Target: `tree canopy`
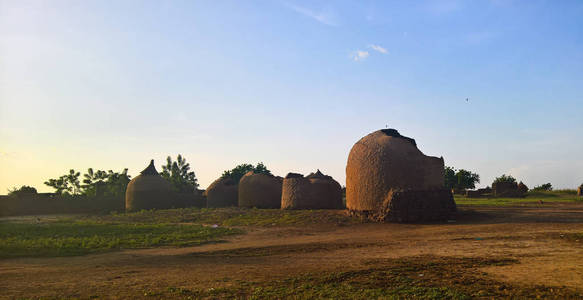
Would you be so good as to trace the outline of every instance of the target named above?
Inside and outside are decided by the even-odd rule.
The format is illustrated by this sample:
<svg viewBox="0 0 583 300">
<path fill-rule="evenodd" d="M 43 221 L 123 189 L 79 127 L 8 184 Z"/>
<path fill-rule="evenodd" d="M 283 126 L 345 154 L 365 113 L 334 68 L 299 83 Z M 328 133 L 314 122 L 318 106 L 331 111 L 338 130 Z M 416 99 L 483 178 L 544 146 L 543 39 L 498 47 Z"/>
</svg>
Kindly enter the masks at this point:
<svg viewBox="0 0 583 300">
<path fill-rule="evenodd" d="M 199 186 L 198 181 L 194 172 L 190 170 L 190 164 L 186 162 L 185 158 L 179 154 L 178 155 L 176 161 L 172 161 L 172 158 L 168 155 L 166 165 L 162 165 L 162 171 L 160 175 L 170 182 L 175 190 L 179 192 L 194 192 Z"/>
<path fill-rule="evenodd" d="M 81 188 L 79 179 L 80 173 L 70 168 L 69 174 L 63 175 L 58 178 L 54 179 L 50 179 L 44 183 L 44 184 L 54 188 L 57 194 L 66 195 L 76 195 L 81 194 Z"/>
<path fill-rule="evenodd" d="M 517 183 L 516 179 L 510 175 L 507 175 L 503 174 L 502 176 L 495 178 L 493 184 L 495 184 L 503 182 L 513 183 Z"/>
<path fill-rule="evenodd" d="M 553 189 L 552 184 L 550 183 L 546 183 L 538 186 L 536 186 L 531 190 L 536 191 L 552 191 Z"/>
<path fill-rule="evenodd" d="M 271 171 L 267 169 L 267 167 L 260 161 L 255 167 L 251 164 L 241 164 L 230 170 L 225 170 L 220 178 L 230 178 L 238 183 L 239 181 L 247 172 L 252 171 L 257 174 L 267 174 L 271 175 Z"/>
<path fill-rule="evenodd" d="M 82 185 L 79 180 L 80 173 L 72 169 L 67 174 L 55 179 L 50 179 L 44 183 L 55 189 L 57 194 L 64 195 L 107 196 L 121 196 L 125 194 L 126 187 L 130 180 L 130 177 L 127 173 L 129 169 L 125 169 L 121 172 L 118 172 L 98 170 L 95 171 L 90 167 L 83 176 Z"/>
<path fill-rule="evenodd" d="M 473 189 L 475 188 L 475 184 L 480 182 L 480 178 L 479 175 L 470 171 L 462 169 L 457 170 L 452 167 L 446 166 L 445 169 L 445 181 L 444 186 L 447 188 L 460 190 Z"/>
<path fill-rule="evenodd" d="M 9 189 L 8 192 L 9 192 L 8 195 L 11 196 L 15 196 L 17 197 L 25 195 L 37 194 L 37 192 L 36 188 L 29 186 L 24 185 L 19 188 L 14 187 L 13 189 Z"/>
</svg>

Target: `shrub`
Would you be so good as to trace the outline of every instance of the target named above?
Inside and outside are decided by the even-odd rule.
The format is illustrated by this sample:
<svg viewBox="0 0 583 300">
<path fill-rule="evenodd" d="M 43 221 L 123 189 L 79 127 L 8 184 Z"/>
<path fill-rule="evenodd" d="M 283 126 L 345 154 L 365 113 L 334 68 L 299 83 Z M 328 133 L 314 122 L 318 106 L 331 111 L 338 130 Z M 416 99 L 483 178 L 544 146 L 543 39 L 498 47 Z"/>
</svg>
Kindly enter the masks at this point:
<svg viewBox="0 0 583 300">
<path fill-rule="evenodd" d="M 24 185 L 19 188 L 14 187 L 13 189 L 9 189 L 8 191 L 9 191 L 8 195 L 11 196 L 20 197 L 20 196 L 37 194 L 37 190 L 33 187 Z"/>
<path fill-rule="evenodd" d="M 230 178 L 237 183 L 247 172 L 252 171 L 257 174 L 266 174 L 271 175 L 271 171 L 267 169 L 265 165 L 261 162 L 254 167 L 252 164 L 241 164 L 237 166 L 231 170 L 227 170 L 223 172 L 221 178 Z"/>
<path fill-rule="evenodd" d="M 551 183 L 545 183 L 547 184 L 538 185 L 540 186 L 536 186 L 531 190 L 538 191 L 551 191 L 553 190 L 552 185 Z"/>
<path fill-rule="evenodd" d="M 517 182 L 515 178 L 510 175 L 507 175 L 503 174 L 502 176 L 495 178 L 494 182 L 492 183 L 495 184 L 504 182 L 507 183 L 515 183 Z"/>
</svg>

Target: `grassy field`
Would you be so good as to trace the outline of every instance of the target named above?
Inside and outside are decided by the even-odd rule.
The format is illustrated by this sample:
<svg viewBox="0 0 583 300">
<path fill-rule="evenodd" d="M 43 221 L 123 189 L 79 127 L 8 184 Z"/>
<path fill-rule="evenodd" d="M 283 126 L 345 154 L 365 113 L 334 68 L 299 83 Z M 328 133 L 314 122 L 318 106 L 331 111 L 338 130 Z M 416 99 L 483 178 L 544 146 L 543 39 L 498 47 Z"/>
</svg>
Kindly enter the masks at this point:
<svg viewBox="0 0 583 300">
<path fill-rule="evenodd" d="M 0 258 L 68 256 L 125 249 L 148 248 L 166 246 L 178 247 L 196 245 L 216 241 L 227 235 L 242 233 L 243 230 L 232 227 L 243 226 L 270 227 L 279 226 L 307 226 L 313 224 L 324 224 L 344 225 L 359 222 L 338 211 L 320 211 L 314 214 L 311 210 L 297 211 L 284 211 L 276 209 L 265 210 L 232 208 L 212 209 L 186 208 L 186 209 L 152 210 L 131 213 L 90 216 L 83 216 L 48 218 L 14 218 L 0 223 Z"/>
<path fill-rule="evenodd" d="M 221 237 L 242 232 L 241 230 L 221 227 L 215 228 L 198 225 L 129 223 L 113 222 L 98 222 L 90 220 L 69 220 L 65 219 L 56 221 L 39 223 L 31 223 L 21 222 L 17 223 L 7 222 L 0 223 L 0 258 L 27 257 L 66 256 L 80 255 L 113 250 L 157 247 L 164 246 L 189 246 L 216 241 Z"/>
<path fill-rule="evenodd" d="M 583 202 L 583 197 L 578 197 L 576 190 L 558 190 L 554 191 L 528 192 L 525 198 L 491 198 L 487 197 L 481 198 L 467 198 L 461 195 L 454 195 L 454 197 L 456 204 L 460 205 L 499 206 L 533 206 L 540 205 L 541 203 L 557 203 L 564 202 L 568 203 L 579 202 Z"/>
<path fill-rule="evenodd" d="M 236 227 L 268 227 L 325 225 L 342 226 L 363 222 L 358 219 L 349 217 L 340 210 L 291 210 L 230 208 L 214 209 L 184 208 L 186 209 L 154 210 L 118 214 L 65 217 L 38 220 L 34 218 L 17 218 L 7 221 L 0 221 L 0 258 L 20 257 L 61 256 L 82 255 L 91 253 L 124 249 L 170 246 L 177 247 L 195 245 L 216 241 L 225 236 L 244 232 Z M 467 198 L 455 195 L 456 204 L 463 206 L 535 206 L 541 203 L 580 202 L 583 198 L 575 196 L 577 192 L 570 190 L 546 192 L 531 192 L 524 198 Z"/>
</svg>

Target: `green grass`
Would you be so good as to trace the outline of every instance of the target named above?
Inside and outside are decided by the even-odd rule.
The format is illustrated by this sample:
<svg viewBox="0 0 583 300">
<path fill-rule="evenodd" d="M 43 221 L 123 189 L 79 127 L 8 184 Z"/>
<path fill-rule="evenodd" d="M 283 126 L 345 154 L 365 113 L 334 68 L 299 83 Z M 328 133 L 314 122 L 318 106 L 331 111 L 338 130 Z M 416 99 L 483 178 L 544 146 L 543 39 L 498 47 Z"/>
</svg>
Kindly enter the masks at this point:
<svg viewBox="0 0 583 300">
<path fill-rule="evenodd" d="M 533 206 L 540 205 L 540 201 L 544 203 L 577 203 L 575 202 L 583 203 L 583 197 L 578 197 L 575 190 L 557 190 L 555 191 L 536 191 L 528 192 L 526 197 L 522 198 L 487 198 L 489 197 L 481 198 L 467 198 L 461 195 L 454 195 L 455 202 L 459 205 L 469 205 L 492 206 Z"/>
<path fill-rule="evenodd" d="M 327 224 L 337 226 L 360 222 L 338 211 L 313 210 L 284 211 L 276 209 L 261 210 L 257 209 L 227 208 L 214 209 L 186 208 L 185 209 L 151 210 L 129 213 L 94 216 L 77 216 L 45 218 L 37 224 L 36 218 L 25 217 L 15 218 L 10 221 L 0 222 L 0 258 L 29 257 L 70 256 L 115 250 L 172 246 L 176 247 L 194 245 L 215 241 L 222 236 L 244 232 L 232 226 L 259 226 L 263 227 L 284 226 L 304 226 Z"/>
<path fill-rule="evenodd" d="M 298 226 L 318 224 L 341 225 L 346 225 L 360 222 L 360 221 L 345 214 L 343 210 L 291 210 L 269 209 L 249 209 L 243 208 L 231 207 L 229 208 L 189 208 L 165 210 L 158 211 L 154 210 L 144 210 L 139 212 L 123 214 L 114 214 L 96 217 L 98 220 L 114 222 L 179 223 L 210 224 L 215 224 L 223 226 L 258 226 L 262 227 L 285 226 Z"/>
<path fill-rule="evenodd" d="M 91 221 L 72 221 L 63 220 L 54 222 L 36 224 L 26 223 L 0 223 L 0 258 L 30 257 L 67 256 L 80 255 L 113 250 L 158 247 L 163 246 L 184 246 L 195 245 L 215 241 L 220 237 L 241 232 L 240 230 L 228 228 L 212 228 L 199 225 L 120 223 L 107 223 Z"/>
</svg>

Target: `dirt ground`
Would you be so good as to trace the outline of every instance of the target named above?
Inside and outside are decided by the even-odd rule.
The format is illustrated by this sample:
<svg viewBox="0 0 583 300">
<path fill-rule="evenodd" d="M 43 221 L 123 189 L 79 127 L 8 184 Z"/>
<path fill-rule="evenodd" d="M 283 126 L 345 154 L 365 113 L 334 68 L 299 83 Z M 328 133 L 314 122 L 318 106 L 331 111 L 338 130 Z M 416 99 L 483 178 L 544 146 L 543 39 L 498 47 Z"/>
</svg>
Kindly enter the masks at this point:
<svg viewBox="0 0 583 300">
<path fill-rule="evenodd" d="M 225 242 L 194 247 L 130 250 L 75 257 L 0 259 L 0 298 L 70 297 L 75 298 L 130 298 L 149 297 L 151 291 L 165 291 L 173 287 L 200 289 L 227 287 L 244 282 L 266 282 L 309 273 L 337 272 L 370 268 L 370 261 L 400 258 L 428 259 L 449 258 L 499 258 L 516 260 L 517 263 L 479 267 L 480 274 L 501 282 L 524 287 L 539 286 L 562 287 L 583 294 L 583 243 L 576 234 L 583 234 L 583 204 L 556 204 L 545 207 L 461 207 L 458 221 L 442 224 L 382 224 L 370 223 L 342 226 L 331 224 L 317 228 L 301 227 L 257 228 L 244 227 L 248 233 L 227 238 Z"/>
</svg>

